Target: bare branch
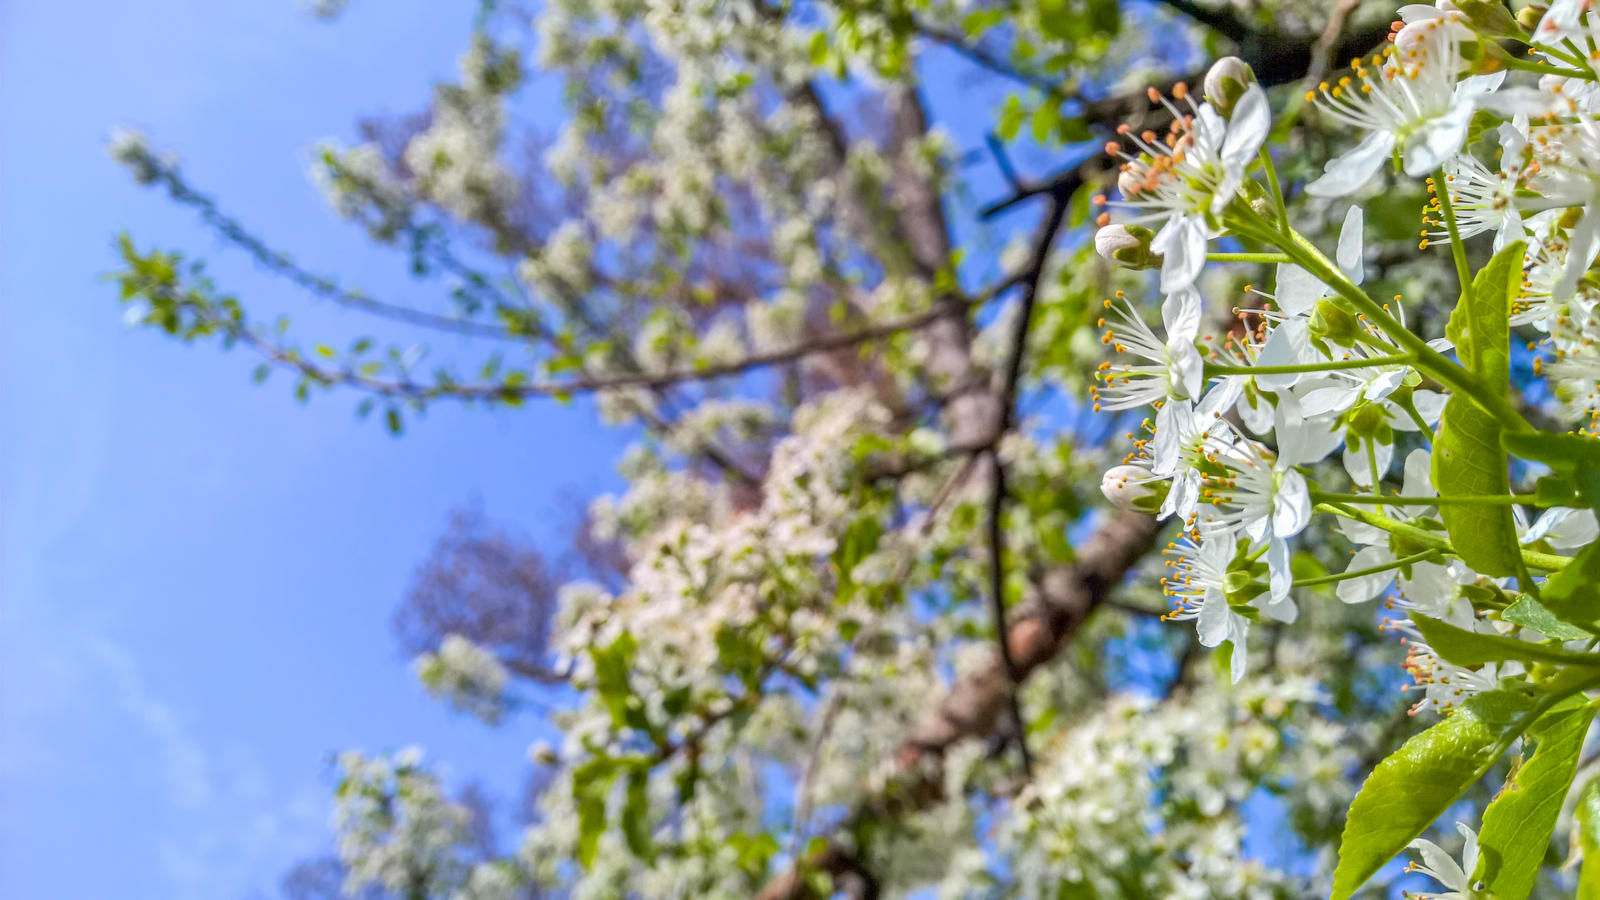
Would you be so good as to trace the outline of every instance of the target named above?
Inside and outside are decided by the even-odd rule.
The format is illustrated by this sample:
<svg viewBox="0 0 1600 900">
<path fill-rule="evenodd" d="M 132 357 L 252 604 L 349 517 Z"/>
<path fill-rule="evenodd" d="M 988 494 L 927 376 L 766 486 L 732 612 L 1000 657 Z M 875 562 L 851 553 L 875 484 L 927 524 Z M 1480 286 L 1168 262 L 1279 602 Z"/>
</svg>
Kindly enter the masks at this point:
<svg viewBox="0 0 1600 900">
<path fill-rule="evenodd" d="M 1159 4 L 1169 8 L 1241 45 L 1257 34 L 1255 30 L 1236 15 L 1232 10 L 1224 8 L 1209 7 L 1187 0 L 1155 0 Z"/>
<path fill-rule="evenodd" d="M 364 375 L 356 371 L 321 366 L 292 351 L 272 343 L 250 329 L 215 317 L 212 322 L 275 364 L 288 367 L 322 384 L 342 384 L 384 397 L 414 399 L 455 398 L 465 400 L 496 401 L 518 400 L 533 397 L 563 397 L 577 394 L 638 387 L 659 388 L 740 374 L 760 368 L 798 361 L 807 356 L 840 350 L 914 331 L 955 313 L 950 307 L 940 306 L 915 315 L 846 332 L 821 336 L 795 346 L 749 356 L 732 362 L 661 372 L 640 371 L 533 382 L 492 384 L 429 384 L 406 379 L 388 379 Z"/>
</svg>

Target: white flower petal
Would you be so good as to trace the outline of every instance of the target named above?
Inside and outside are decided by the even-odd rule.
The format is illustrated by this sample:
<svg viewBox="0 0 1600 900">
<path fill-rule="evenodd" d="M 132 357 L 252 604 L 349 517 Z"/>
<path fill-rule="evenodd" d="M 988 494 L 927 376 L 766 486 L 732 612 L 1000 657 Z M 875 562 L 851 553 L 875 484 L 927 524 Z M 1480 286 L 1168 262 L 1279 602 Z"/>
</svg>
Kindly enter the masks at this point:
<svg viewBox="0 0 1600 900">
<path fill-rule="evenodd" d="M 1236 103 L 1229 120 L 1221 154 L 1224 166 L 1242 173 L 1254 158 L 1267 138 L 1271 123 L 1270 105 L 1266 94 L 1259 84 L 1252 83 Z"/>
<path fill-rule="evenodd" d="M 1460 150 L 1476 107 L 1471 104 L 1461 103 L 1454 106 L 1446 113 L 1423 124 L 1407 138 L 1404 150 L 1404 171 L 1411 177 L 1423 177 L 1433 172 Z"/>
<path fill-rule="evenodd" d="M 1387 131 L 1375 131 L 1354 148 L 1329 162 L 1325 166 L 1323 175 L 1307 185 L 1306 191 L 1313 196 L 1332 198 L 1346 196 L 1371 183 L 1380 170 L 1384 162 L 1390 158 L 1395 146 L 1395 137 Z"/>
<path fill-rule="evenodd" d="M 1204 266 L 1208 236 L 1208 227 L 1200 217 L 1192 215 L 1176 215 L 1171 217 L 1152 241 L 1152 249 L 1164 256 L 1160 279 L 1160 289 L 1165 293 L 1170 294 L 1191 286 Z"/>
<path fill-rule="evenodd" d="M 1382 594 L 1394 580 L 1394 571 L 1388 571 L 1351 578 L 1337 582 L 1336 594 L 1343 603 L 1354 604 L 1366 602 Z M 1374 545 L 1363 548 L 1353 555 L 1345 571 L 1354 572 L 1392 562 L 1394 558 L 1386 546 Z"/>
<path fill-rule="evenodd" d="M 1336 251 L 1336 259 L 1338 267 L 1356 284 L 1361 284 L 1364 278 L 1363 243 L 1364 211 L 1360 205 L 1352 205 L 1347 212 L 1340 234 Z"/>
<path fill-rule="evenodd" d="M 1283 473 L 1274 497 L 1272 521 L 1274 533 L 1279 540 L 1297 535 L 1309 523 L 1312 505 L 1307 484 L 1303 476 L 1297 471 L 1292 469 Z"/>
<path fill-rule="evenodd" d="M 1309 312 L 1320 298 L 1326 296 L 1327 290 L 1322 281 L 1300 266 L 1288 263 L 1280 263 L 1276 265 L 1275 299 L 1278 306 L 1287 315 L 1296 316 Z"/>
</svg>

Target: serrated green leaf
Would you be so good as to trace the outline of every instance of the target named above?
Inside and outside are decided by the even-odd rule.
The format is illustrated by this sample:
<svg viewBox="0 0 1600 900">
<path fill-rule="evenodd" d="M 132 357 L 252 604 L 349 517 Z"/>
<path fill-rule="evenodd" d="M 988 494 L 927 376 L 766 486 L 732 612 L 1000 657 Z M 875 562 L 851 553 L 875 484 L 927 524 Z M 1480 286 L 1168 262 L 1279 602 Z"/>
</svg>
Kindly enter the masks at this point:
<svg viewBox="0 0 1600 900">
<path fill-rule="evenodd" d="M 1521 264 L 1526 246 L 1522 241 L 1504 247 L 1477 275 L 1452 314 L 1447 328 L 1462 362 L 1484 386 L 1505 386 L 1509 377 L 1509 319 L 1512 303 L 1520 288 Z M 1500 444 L 1500 426 L 1495 418 L 1475 404 L 1468 396 L 1458 394 L 1450 398 L 1442 415 L 1432 463 L 1433 484 L 1441 495 L 1502 495 L 1510 492 L 1507 456 Z M 1509 576 L 1518 572 L 1518 546 L 1513 515 L 1509 506 L 1447 505 L 1439 513 L 1453 544 L 1464 562 L 1479 572 L 1493 576 Z"/>
<path fill-rule="evenodd" d="M 1458 666 L 1474 666 L 1487 663 L 1514 660 L 1538 660 L 1565 664 L 1600 665 L 1600 655 L 1577 653 L 1553 646 L 1532 643 L 1508 636 L 1469 631 L 1439 620 L 1418 615 L 1413 617 L 1416 627 L 1426 642 L 1441 659 Z"/>
<path fill-rule="evenodd" d="M 1591 637 L 1591 633 L 1561 620 L 1546 606 L 1530 596 L 1524 596 L 1501 612 L 1502 619 L 1535 631 L 1549 638 L 1563 641 L 1576 640 Z"/>
<path fill-rule="evenodd" d="M 1471 291 L 1464 294 L 1450 318 L 1447 328 L 1463 364 L 1486 385 L 1504 385 L 1509 375 L 1509 320 L 1513 303 L 1521 289 L 1522 262 L 1527 244 L 1519 241 L 1506 246 L 1473 278 Z"/>
<path fill-rule="evenodd" d="M 1486 809 L 1479 835 L 1479 857 L 1472 881 L 1485 881 L 1493 895 L 1503 898 L 1524 898 L 1531 893 L 1562 806 L 1573 779 L 1589 725 L 1595 714 L 1595 706 L 1576 696 L 1552 708 L 1529 728 L 1527 739 L 1534 745 L 1531 753 L 1524 754 L 1526 760 Z"/>
<path fill-rule="evenodd" d="M 1600 896 L 1600 777 L 1591 777 L 1580 793 L 1576 808 L 1576 839 L 1582 851 L 1583 859 L 1576 896 L 1581 897 Z"/>
<path fill-rule="evenodd" d="M 1522 715 L 1534 705 L 1531 699 L 1522 695 L 1500 690 L 1481 693 L 1457 708 L 1452 715 L 1412 738 L 1374 769 L 1352 803 L 1342 837 L 1332 893 L 1333 900 L 1346 900 L 1412 840 L 1416 838 L 1488 770 L 1499 754 L 1500 741 L 1515 736 Z"/>
</svg>

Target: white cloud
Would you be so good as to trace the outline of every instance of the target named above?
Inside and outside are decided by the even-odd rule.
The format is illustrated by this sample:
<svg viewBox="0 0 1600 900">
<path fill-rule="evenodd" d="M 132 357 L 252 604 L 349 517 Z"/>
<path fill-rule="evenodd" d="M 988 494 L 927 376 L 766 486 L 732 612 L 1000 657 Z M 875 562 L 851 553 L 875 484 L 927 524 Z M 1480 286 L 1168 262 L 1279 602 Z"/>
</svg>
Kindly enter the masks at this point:
<svg viewBox="0 0 1600 900">
<path fill-rule="evenodd" d="M 131 654 L 123 647 L 103 637 L 95 636 L 87 639 L 86 646 L 91 657 L 103 670 L 122 710 L 154 740 L 157 746 L 162 771 L 174 799 L 180 806 L 192 809 L 206 805 L 213 797 L 212 762 L 205 748 L 180 721 L 173 709 L 148 689 Z"/>
</svg>

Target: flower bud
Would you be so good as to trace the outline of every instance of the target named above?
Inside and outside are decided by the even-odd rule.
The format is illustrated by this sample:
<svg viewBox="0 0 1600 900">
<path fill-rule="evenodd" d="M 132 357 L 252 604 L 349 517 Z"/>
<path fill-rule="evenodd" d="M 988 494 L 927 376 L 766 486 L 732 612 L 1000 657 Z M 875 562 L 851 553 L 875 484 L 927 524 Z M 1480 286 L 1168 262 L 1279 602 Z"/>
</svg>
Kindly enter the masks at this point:
<svg viewBox="0 0 1600 900">
<path fill-rule="evenodd" d="M 1538 25 L 1548 10 L 1548 6 L 1544 4 L 1531 4 L 1518 11 L 1515 17 L 1516 24 L 1525 32 L 1532 32 Z"/>
<path fill-rule="evenodd" d="M 1460 11 L 1473 29 L 1484 36 L 1499 38 L 1525 37 L 1527 32 L 1502 2 L 1487 0 L 1454 0 L 1454 7 Z"/>
<path fill-rule="evenodd" d="M 1205 98 L 1225 117 L 1230 115 L 1236 102 L 1257 79 L 1249 64 L 1234 55 L 1218 59 L 1207 72 L 1203 84 Z"/>
<path fill-rule="evenodd" d="M 1317 303 L 1311 316 L 1308 329 L 1313 339 L 1327 340 L 1344 347 L 1353 346 L 1360 331 L 1360 324 L 1356 317 L 1333 301 L 1324 298 Z"/>
<path fill-rule="evenodd" d="M 1150 229 L 1137 225 L 1110 224 L 1097 230 L 1094 240 L 1096 252 L 1105 259 L 1127 268 L 1136 269 L 1159 268 L 1162 263 L 1162 257 L 1152 252 L 1150 246 L 1155 234 Z"/>
<path fill-rule="evenodd" d="M 1152 480 L 1149 470 L 1141 466 L 1126 464 L 1111 468 L 1102 476 L 1101 489 L 1107 500 L 1120 509 L 1150 513 L 1156 512 L 1165 500 L 1171 483 L 1160 480 Z"/>
</svg>

